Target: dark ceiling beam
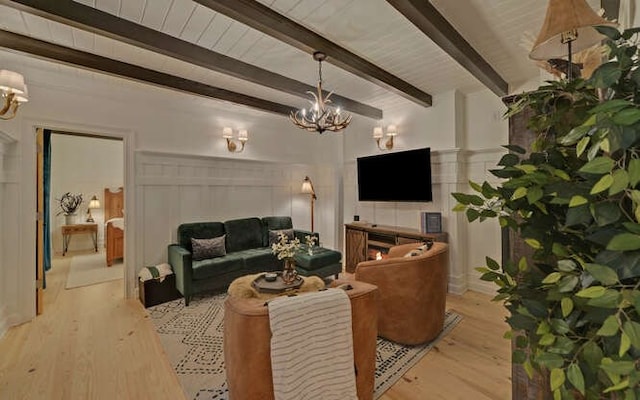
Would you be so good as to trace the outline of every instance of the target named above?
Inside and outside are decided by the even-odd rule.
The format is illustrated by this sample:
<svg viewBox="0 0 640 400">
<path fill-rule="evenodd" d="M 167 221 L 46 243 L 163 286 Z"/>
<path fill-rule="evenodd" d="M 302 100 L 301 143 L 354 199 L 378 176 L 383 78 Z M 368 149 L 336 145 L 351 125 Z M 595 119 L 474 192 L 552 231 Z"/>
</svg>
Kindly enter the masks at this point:
<svg viewBox="0 0 640 400">
<path fill-rule="evenodd" d="M 165 55 L 215 71 L 309 100 L 308 91 L 317 92 L 315 87 L 207 49 L 188 42 L 85 5 L 69 0 L 0 0 L 1 4 L 55 21 Z M 346 110 L 370 118 L 378 120 L 383 118 L 382 110 L 339 95 L 335 93 L 331 97 L 334 104 L 339 105 Z"/>
<path fill-rule="evenodd" d="M 294 108 L 289 106 L 197 82 L 100 56 L 43 41 L 0 29 L 0 47 L 13 50 L 69 65 L 133 80 L 179 91 L 225 101 L 254 108 L 259 110 L 288 116 Z"/>
<path fill-rule="evenodd" d="M 508 93 L 508 84 L 439 12 L 428 0 L 387 0 L 387 2 L 397 10 L 434 42 L 494 93 L 501 97 Z"/>
<path fill-rule="evenodd" d="M 268 7 L 254 0 L 194 0 L 198 3 L 288 44 L 310 54 L 316 51 L 324 52 L 327 56 L 327 62 L 395 93 L 423 106 L 432 106 L 432 96 L 423 91 L 382 69 L 342 47 L 330 41 L 307 28 L 289 19 Z"/>
</svg>

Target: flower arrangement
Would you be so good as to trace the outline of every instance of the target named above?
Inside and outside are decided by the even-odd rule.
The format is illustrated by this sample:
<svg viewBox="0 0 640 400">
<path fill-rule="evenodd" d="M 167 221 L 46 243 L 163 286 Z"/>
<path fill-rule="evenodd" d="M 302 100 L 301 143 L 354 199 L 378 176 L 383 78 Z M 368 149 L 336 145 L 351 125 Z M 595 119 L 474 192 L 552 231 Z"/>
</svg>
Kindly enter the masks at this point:
<svg viewBox="0 0 640 400">
<path fill-rule="evenodd" d="M 82 194 L 71 194 L 70 192 L 66 192 L 60 199 L 58 199 L 61 210 L 56 215 L 64 214 L 66 216 L 73 215 L 77 211 L 83 200 L 82 198 Z"/>
<path fill-rule="evenodd" d="M 279 242 L 272 244 L 272 254 L 275 254 L 279 260 L 286 259 L 292 259 L 300 247 L 300 240 L 297 238 L 290 240 L 288 238 L 284 233 L 279 233 Z"/>
<path fill-rule="evenodd" d="M 305 236 L 305 240 L 307 247 L 307 251 L 309 255 L 313 255 L 313 248 L 315 245 L 317 240 L 317 236 L 313 235 L 307 235 Z"/>
</svg>

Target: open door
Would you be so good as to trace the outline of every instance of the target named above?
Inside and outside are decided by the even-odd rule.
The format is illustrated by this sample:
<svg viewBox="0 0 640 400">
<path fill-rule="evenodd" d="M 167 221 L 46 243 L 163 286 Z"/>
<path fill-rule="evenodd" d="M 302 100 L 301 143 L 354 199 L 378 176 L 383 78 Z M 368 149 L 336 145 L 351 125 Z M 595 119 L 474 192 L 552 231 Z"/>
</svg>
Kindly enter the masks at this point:
<svg viewBox="0 0 640 400">
<path fill-rule="evenodd" d="M 39 315 L 43 313 L 44 309 L 43 299 L 44 283 L 44 133 L 42 128 L 37 128 L 36 135 L 37 159 L 37 245 L 36 254 L 37 252 L 36 267 L 36 314 Z"/>
</svg>

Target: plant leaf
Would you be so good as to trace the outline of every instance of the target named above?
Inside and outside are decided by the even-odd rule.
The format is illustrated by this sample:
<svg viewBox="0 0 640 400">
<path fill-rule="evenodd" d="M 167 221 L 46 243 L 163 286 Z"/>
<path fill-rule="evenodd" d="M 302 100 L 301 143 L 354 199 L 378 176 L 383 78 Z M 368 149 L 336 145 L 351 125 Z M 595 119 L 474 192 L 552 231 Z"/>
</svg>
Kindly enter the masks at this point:
<svg viewBox="0 0 640 400">
<path fill-rule="evenodd" d="M 616 391 L 624 389 L 628 387 L 629 387 L 629 379 L 626 379 L 614 385 L 609 387 L 602 392 L 603 393 L 609 393 L 613 391 Z"/>
<path fill-rule="evenodd" d="M 597 157 L 587 163 L 578 170 L 582 172 L 594 174 L 604 174 L 610 172 L 614 165 L 614 161 L 608 157 L 600 156 L 602 157 Z"/>
<path fill-rule="evenodd" d="M 514 192 L 512 196 L 511 195 L 511 200 L 516 200 L 524 197 L 527 193 L 527 188 L 525 187 L 518 187 Z"/>
<path fill-rule="evenodd" d="M 623 233 L 615 236 L 611 239 L 607 245 L 607 250 L 621 251 L 625 251 L 636 250 L 640 249 L 640 235 L 629 233 Z"/>
<path fill-rule="evenodd" d="M 585 390 L 584 377 L 580 368 L 576 363 L 571 363 L 567 369 L 567 377 L 570 383 L 583 395 L 585 394 Z"/>
<path fill-rule="evenodd" d="M 582 290 L 576 293 L 577 298 L 578 297 L 587 298 L 596 298 L 601 296 L 605 294 L 606 288 L 602 286 L 593 286 Z"/>
<path fill-rule="evenodd" d="M 564 384 L 565 380 L 565 375 L 564 370 L 563 370 L 559 368 L 555 368 L 551 370 L 550 375 L 550 387 L 552 391 L 556 390 L 557 389 Z"/>
<path fill-rule="evenodd" d="M 609 189 L 609 196 L 612 196 L 622 191 L 628 187 L 629 183 L 629 174 L 624 170 L 615 170 L 613 174 L 613 183 Z"/>
<path fill-rule="evenodd" d="M 640 181 L 640 159 L 634 158 L 629 161 L 628 166 L 629 184 L 630 182 L 631 187 L 635 187 Z"/>
<path fill-rule="evenodd" d="M 569 207 L 576 207 L 588 203 L 588 200 L 584 197 L 579 195 L 575 195 L 573 196 L 572 196 L 569 203 Z"/>
<path fill-rule="evenodd" d="M 608 337 L 613 336 L 618 332 L 619 328 L 618 320 L 616 315 L 609 315 L 605 320 L 601 327 L 596 334 L 602 336 Z"/>
<path fill-rule="evenodd" d="M 618 352 L 619 357 L 623 357 L 631 347 L 631 343 L 630 339 L 627 334 L 623 331 L 621 334 L 620 339 L 620 343 L 619 354 Z"/>
<path fill-rule="evenodd" d="M 639 121 L 640 121 L 640 109 L 634 108 L 626 108 L 616 113 L 613 117 L 613 121 L 615 124 L 629 126 L 627 125 L 632 125 Z"/>
<path fill-rule="evenodd" d="M 561 306 L 562 314 L 565 318 L 569 315 L 570 315 L 573 310 L 574 306 L 574 304 L 570 297 L 563 297 L 561 301 Z"/>
<path fill-rule="evenodd" d="M 624 333 L 629 337 L 631 343 L 635 348 L 640 350 L 640 323 L 633 321 L 629 321 L 624 322 L 622 329 Z"/>
<path fill-rule="evenodd" d="M 592 188 L 590 194 L 595 194 L 600 193 L 608 189 L 613 185 L 614 181 L 614 179 L 612 175 L 608 174 L 601 177 Z"/>
<path fill-rule="evenodd" d="M 615 270 L 609 267 L 603 265 L 587 263 L 584 267 L 595 279 L 605 285 L 612 285 L 618 282 L 618 276 Z"/>
<path fill-rule="evenodd" d="M 553 284 L 559 281 L 562 276 L 559 272 L 552 272 L 552 273 L 546 276 L 542 281 L 543 284 Z"/>
<path fill-rule="evenodd" d="M 576 155 L 579 157 L 583 154 L 589 143 L 591 138 L 588 136 L 584 136 L 578 143 L 576 147 Z"/>
<path fill-rule="evenodd" d="M 600 368 L 609 373 L 620 375 L 624 375 L 628 374 L 635 369 L 634 362 L 630 361 L 614 361 L 607 364 L 603 363 Z"/>
</svg>

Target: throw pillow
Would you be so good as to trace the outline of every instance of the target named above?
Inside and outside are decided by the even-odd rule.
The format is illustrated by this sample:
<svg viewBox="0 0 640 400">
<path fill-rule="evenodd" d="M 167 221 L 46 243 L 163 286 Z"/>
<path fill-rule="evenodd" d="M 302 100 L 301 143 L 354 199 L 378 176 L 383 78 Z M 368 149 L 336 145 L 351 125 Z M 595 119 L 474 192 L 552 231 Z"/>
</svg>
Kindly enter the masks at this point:
<svg viewBox="0 0 640 400">
<path fill-rule="evenodd" d="M 226 255 L 225 240 L 226 235 L 222 235 L 222 236 L 214 238 L 206 239 L 199 239 L 191 238 L 192 248 L 192 259 L 195 261 L 206 259 L 209 259 Z"/>
<path fill-rule="evenodd" d="M 293 240 L 295 238 L 293 229 L 284 229 L 280 230 L 269 230 L 269 246 L 271 246 L 275 243 L 279 242 L 280 238 L 280 233 L 282 233 L 286 236 L 289 241 Z"/>
<path fill-rule="evenodd" d="M 426 251 L 430 249 L 433 245 L 433 241 L 427 241 L 426 243 L 420 246 L 415 249 L 413 249 L 404 255 L 404 257 L 412 257 L 421 255 Z"/>
</svg>

